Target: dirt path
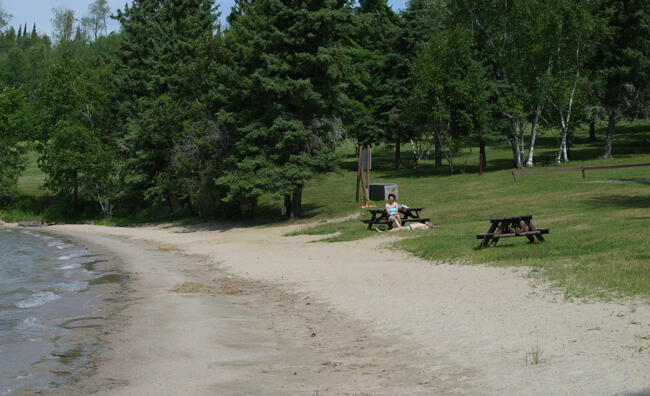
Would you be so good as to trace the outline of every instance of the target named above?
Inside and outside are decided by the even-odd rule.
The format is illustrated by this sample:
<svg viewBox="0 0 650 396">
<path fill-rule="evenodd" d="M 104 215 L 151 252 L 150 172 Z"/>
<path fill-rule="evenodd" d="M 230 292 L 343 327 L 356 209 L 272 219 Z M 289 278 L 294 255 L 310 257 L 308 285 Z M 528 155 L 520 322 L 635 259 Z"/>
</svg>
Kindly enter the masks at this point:
<svg viewBox="0 0 650 396">
<path fill-rule="evenodd" d="M 585 303 L 569 302 L 532 287 L 521 271 L 475 266 L 438 265 L 381 248 L 385 238 L 333 244 L 313 243 L 309 237 L 282 237 L 290 228 L 250 228 L 202 227 L 186 230 L 170 228 L 115 228 L 83 225 L 52 227 L 56 231 L 119 251 L 128 271 L 134 272 L 135 303 L 128 308 L 130 319 L 95 376 L 87 386 L 128 394 L 159 393 L 256 394 L 559 394 L 636 394 L 650 391 L 650 307 L 646 304 Z M 141 242 L 147 241 L 164 250 L 148 248 Z M 174 249 L 192 257 L 179 258 Z"/>
</svg>

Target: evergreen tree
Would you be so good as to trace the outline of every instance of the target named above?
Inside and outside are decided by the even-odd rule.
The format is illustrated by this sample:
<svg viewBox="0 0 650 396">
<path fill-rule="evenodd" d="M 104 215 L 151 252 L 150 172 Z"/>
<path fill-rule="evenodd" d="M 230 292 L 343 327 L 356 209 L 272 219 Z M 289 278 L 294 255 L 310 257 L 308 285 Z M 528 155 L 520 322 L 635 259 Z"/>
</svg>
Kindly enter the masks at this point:
<svg viewBox="0 0 650 396">
<path fill-rule="evenodd" d="M 650 3 L 643 0 L 612 1 L 608 0 L 603 2 L 601 10 L 607 18 L 607 37 L 599 46 L 594 59 L 594 64 L 596 71 L 604 80 L 601 102 L 607 113 L 608 123 L 608 128 L 603 157 L 608 158 L 612 157 L 613 137 L 616 123 L 624 117 L 635 117 L 641 115 L 647 115 L 647 110 L 650 103 L 649 85 L 650 77 Z"/>
<path fill-rule="evenodd" d="M 354 121 L 350 128 L 361 146 L 384 140 L 396 142 L 396 167 L 401 167 L 400 152 L 400 142 L 404 135 L 402 128 L 402 107 L 404 98 L 408 96 L 408 59 L 404 57 L 402 49 L 404 30 L 402 18 L 393 12 L 385 0 L 362 0 L 356 14 L 358 30 L 355 35 L 359 44 L 366 50 L 359 55 L 363 66 L 359 75 L 359 83 L 351 86 L 351 97 L 358 96 L 359 106 L 346 106 L 353 110 L 349 116 Z"/>
<path fill-rule="evenodd" d="M 253 201 L 264 191 L 272 191 L 277 198 L 284 197 L 287 214 L 292 217 L 300 216 L 302 209 L 302 190 L 307 180 L 335 167 L 337 163 L 335 149 L 344 136 L 340 118 L 349 76 L 355 73 L 350 63 L 351 55 L 352 15 L 347 1 L 295 1 L 261 0 L 250 3 L 237 2 L 239 13 L 230 20 L 230 28 L 226 33 L 230 50 L 237 54 L 234 67 L 240 80 L 235 92 L 240 99 L 230 113 L 236 118 L 234 144 L 235 149 L 227 160 L 229 167 L 217 183 L 228 188 L 227 200 Z"/>
<path fill-rule="evenodd" d="M 212 36 L 215 28 L 216 12 L 213 0 L 181 0 L 175 1 L 135 0 L 131 6 L 117 12 L 117 18 L 122 23 L 121 42 L 115 76 L 117 98 L 120 104 L 119 113 L 122 120 L 122 144 L 128 150 L 123 154 L 126 158 L 124 173 L 128 189 L 140 203 L 143 198 L 164 200 L 169 207 L 172 217 L 175 212 L 175 201 L 188 202 L 188 195 L 179 182 L 180 175 L 173 157 L 176 145 L 185 140 L 184 125 L 193 119 L 193 112 L 188 112 L 200 93 L 193 90 L 184 71 L 190 69 L 192 63 L 201 61 L 197 58 L 197 47 L 201 39 Z"/>
</svg>

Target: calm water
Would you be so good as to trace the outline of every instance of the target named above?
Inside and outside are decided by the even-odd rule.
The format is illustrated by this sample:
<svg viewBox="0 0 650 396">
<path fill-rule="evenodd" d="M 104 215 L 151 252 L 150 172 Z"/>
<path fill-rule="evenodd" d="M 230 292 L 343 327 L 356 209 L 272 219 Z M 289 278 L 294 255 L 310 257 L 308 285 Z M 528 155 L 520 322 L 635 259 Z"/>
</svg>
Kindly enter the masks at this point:
<svg viewBox="0 0 650 396">
<path fill-rule="evenodd" d="M 86 248 L 53 236 L 42 234 L 35 230 L 9 230 L 0 228 L 0 396 L 25 389 L 44 390 L 59 388 L 86 357 L 92 340 L 85 340 L 68 325 L 76 319 L 88 318 L 97 313 L 96 303 L 100 297 L 89 284 L 98 275 L 92 271 L 92 263 L 97 260 Z"/>
</svg>

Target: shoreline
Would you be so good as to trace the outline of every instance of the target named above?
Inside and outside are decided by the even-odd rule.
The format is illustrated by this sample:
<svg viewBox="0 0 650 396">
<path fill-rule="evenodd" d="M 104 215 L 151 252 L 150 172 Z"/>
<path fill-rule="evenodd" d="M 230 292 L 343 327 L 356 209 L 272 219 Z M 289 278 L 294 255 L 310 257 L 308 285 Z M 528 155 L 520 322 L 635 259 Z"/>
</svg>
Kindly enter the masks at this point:
<svg viewBox="0 0 650 396">
<path fill-rule="evenodd" d="M 26 231 L 31 233 L 55 238 L 65 245 L 72 245 L 77 248 L 86 249 L 92 261 L 82 261 L 80 267 L 94 274 L 94 278 L 89 279 L 87 288 L 73 297 L 67 296 L 84 302 L 90 311 L 57 318 L 52 325 L 66 333 L 52 337 L 44 337 L 42 342 L 54 344 L 52 353 L 43 355 L 40 360 L 31 364 L 37 364 L 29 375 L 32 380 L 13 389 L 11 394 L 64 392 L 70 385 L 91 374 L 95 364 L 95 356 L 103 346 L 102 336 L 111 330 L 114 324 L 111 319 L 123 306 L 126 295 L 122 280 L 128 277 L 121 273 L 118 258 L 102 248 L 51 230 L 46 227 L 20 227 L 12 223 L 3 223 L 0 228 L 17 232 Z M 52 380 L 47 388 L 42 389 L 39 384 L 48 379 Z"/>
<path fill-rule="evenodd" d="M 520 269 L 430 263 L 397 251 L 381 249 L 384 238 L 348 243 L 311 243 L 319 237 L 283 237 L 298 226 L 259 229 L 201 225 L 184 228 L 164 227 L 120 228 L 85 225 L 51 226 L 53 232 L 99 241 L 122 257 L 126 271 L 131 272 L 132 302 L 124 314 L 130 318 L 122 330 L 114 333 L 95 375 L 79 383 L 71 394 L 98 393 L 123 394 L 152 393 L 243 394 L 369 393 L 374 394 L 549 394 L 631 394 L 650 391 L 650 310 L 647 304 L 625 305 L 615 302 L 568 302 L 533 287 Z M 153 334 L 141 327 L 156 324 Z M 150 370 L 141 370 L 142 365 L 152 365 Z M 194 343 L 184 339 L 191 333 Z"/>
<path fill-rule="evenodd" d="M 195 255 L 187 255 L 165 244 L 158 246 L 151 243 L 116 237 L 108 237 L 57 230 L 52 230 L 59 235 L 64 235 L 85 244 L 107 250 L 121 259 L 126 272 L 132 274 L 130 298 L 134 303 L 128 305 L 122 315 L 128 318 L 126 326 L 106 336 L 108 347 L 96 357 L 96 370 L 76 384 L 61 390 L 61 394 L 139 394 L 146 393 L 183 394 L 279 394 L 300 395 L 317 391 L 325 394 L 370 391 L 374 394 L 404 392 L 423 395 L 444 390 L 439 386 L 449 383 L 449 378 L 433 384 L 421 380 L 421 369 L 414 367 L 395 367 L 395 362 L 418 361 L 422 366 L 426 358 L 409 342 L 392 336 L 390 340 L 376 336 L 366 324 L 302 293 L 288 292 L 278 285 L 247 279 L 227 273 L 216 264 Z M 164 281 L 152 280 L 152 273 L 142 270 L 143 259 L 136 263 L 132 252 L 116 251 L 118 247 L 135 250 L 137 255 L 155 255 L 153 262 L 165 263 L 154 271 Z M 142 334 L 152 320 L 161 334 Z M 358 367 L 344 371 L 339 367 L 346 360 Z M 265 381 L 255 382 L 260 373 L 265 377 Z M 165 311 L 158 311 L 162 299 Z M 178 318 L 179 310 L 184 312 L 183 318 Z M 153 293 L 142 288 L 156 288 Z M 192 339 L 187 338 L 186 332 L 192 333 Z M 390 357 L 376 359 L 374 355 Z M 372 358 L 373 363 L 362 363 Z"/>
</svg>

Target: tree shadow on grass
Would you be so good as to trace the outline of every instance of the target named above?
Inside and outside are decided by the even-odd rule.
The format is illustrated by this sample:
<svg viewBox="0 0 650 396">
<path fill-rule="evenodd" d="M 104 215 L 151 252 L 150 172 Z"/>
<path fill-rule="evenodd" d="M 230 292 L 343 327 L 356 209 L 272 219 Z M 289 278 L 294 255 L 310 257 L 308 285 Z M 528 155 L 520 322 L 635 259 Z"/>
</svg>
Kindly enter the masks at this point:
<svg viewBox="0 0 650 396">
<path fill-rule="evenodd" d="M 638 195 L 634 196 L 618 195 L 611 195 L 609 196 L 601 196 L 603 197 L 589 199 L 582 202 L 588 205 L 599 208 L 646 208 L 650 208 L 650 195 Z"/>
</svg>

